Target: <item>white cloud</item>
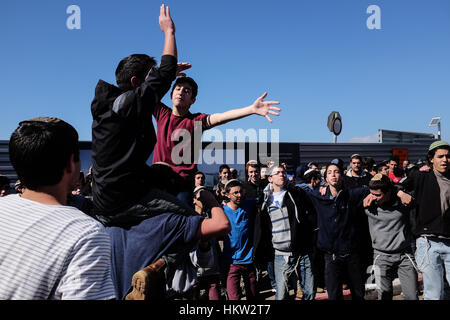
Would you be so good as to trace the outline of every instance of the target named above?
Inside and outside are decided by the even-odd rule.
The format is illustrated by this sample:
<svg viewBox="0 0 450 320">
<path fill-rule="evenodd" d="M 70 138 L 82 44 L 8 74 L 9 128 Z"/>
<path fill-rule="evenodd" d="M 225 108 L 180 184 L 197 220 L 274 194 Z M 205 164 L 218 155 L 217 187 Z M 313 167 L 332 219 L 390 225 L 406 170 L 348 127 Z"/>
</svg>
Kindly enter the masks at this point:
<svg viewBox="0 0 450 320">
<path fill-rule="evenodd" d="M 350 139 L 349 142 L 354 143 L 378 143 L 379 140 L 378 133 L 377 133 L 370 136 L 362 137 L 355 137 Z"/>
</svg>

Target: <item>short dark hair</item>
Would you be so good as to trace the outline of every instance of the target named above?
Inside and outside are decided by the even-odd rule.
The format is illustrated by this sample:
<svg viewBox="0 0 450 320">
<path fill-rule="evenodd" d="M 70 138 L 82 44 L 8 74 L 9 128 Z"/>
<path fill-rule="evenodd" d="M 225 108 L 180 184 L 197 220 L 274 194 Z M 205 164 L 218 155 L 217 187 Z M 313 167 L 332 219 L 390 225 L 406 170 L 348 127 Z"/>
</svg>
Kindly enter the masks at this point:
<svg viewBox="0 0 450 320">
<path fill-rule="evenodd" d="M 242 182 L 236 179 L 233 179 L 226 183 L 225 188 L 225 192 L 228 193 L 230 192 L 231 188 L 238 186 L 243 187 L 243 186 Z"/>
<path fill-rule="evenodd" d="M 201 171 L 197 171 L 194 175 L 195 178 L 196 175 L 200 175 L 199 174 L 205 177 L 205 174 L 202 172 Z"/>
<path fill-rule="evenodd" d="M 231 170 L 230 169 L 230 167 L 226 164 L 222 164 L 219 168 L 219 173 L 220 173 L 225 169 Z"/>
<path fill-rule="evenodd" d="M 156 65 L 155 59 L 145 54 L 133 54 L 129 56 L 122 59 L 119 63 L 117 67 L 115 72 L 116 80 L 118 87 L 122 90 L 129 90 L 133 88 L 130 82 L 131 79 L 134 75 L 140 79 L 144 80 L 148 72 L 152 67 Z"/>
<path fill-rule="evenodd" d="M 394 187 L 390 179 L 386 176 L 382 174 L 378 173 L 370 180 L 369 185 L 369 189 L 373 190 L 377 190 L 380 189 L 383 193 L 387 193 L 388 191 L 393 189 Z"/>
<path fill-rule="evenodd" d="M 382 167 L 388 167 L 387 163 L 385 162 L 380 162 L 382 163 L 378 164 L 377 169 L 377 173 L 381 171 Z"/>
<path fill-rule="evenodd" d="M 326 177 L 328 169 L 331 166 L 336 166 L 339 170 L 342 175 L 343 173 L 343 169 L 339 164 L 333 163 L 328 163 L 326 166 L 324 176 L 325 174 L 325 178 Z"/>
<path fill-rule="evenodd" d="M 31 190 L 35 190 L 41 186 L 47 186 L 54 185 L 60 182 L 63 176 L 64 170 L 73 154 L 75 163 L 79 161 L 79 150 L 78 133 L 71 125 L 60 119 L 45 117 L 32 119 L 20 122 L 18 127 L 12 134 L 9 143 L 9 154 L 11 162 L 22 184 Z"/>
<path fill-rule="evenodd" d="M 398 156 L 394 156 L 394 155 L 390 157 L 388 162 L 393 161 L 397 162 L 398 165 L 400 161 Z"/>
<path fill-rule="evenodd" d="M 192 89 L 192 98 L 196 98 L 196 97 L 198 93 L 198 86 L 194 79 L 193 79 L 189 77 L 178 77 L 174 83 L 172 88 L 170 96 L 172 97 L 173 93 L 174 90 L 177 85 L 185 84 L 186 83 L 190 85 Z"/>
<path fill-rule="evenodd" d="M 363 168 L 369 171 L 373 169 L 376 165 L 376 164 L 375 160 L 371 157 L 365 157 L 363 160 Z"/>
</svg>

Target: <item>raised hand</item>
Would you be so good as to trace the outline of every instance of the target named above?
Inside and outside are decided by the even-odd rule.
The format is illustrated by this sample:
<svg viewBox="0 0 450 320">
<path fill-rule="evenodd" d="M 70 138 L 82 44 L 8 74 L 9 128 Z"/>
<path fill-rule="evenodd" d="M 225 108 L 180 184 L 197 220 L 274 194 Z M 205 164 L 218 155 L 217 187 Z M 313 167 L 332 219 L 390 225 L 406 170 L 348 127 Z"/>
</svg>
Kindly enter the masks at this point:
<svg viewBox="0 0 450 320">
<path fill-rule="evenodd" d="M 170 15 L 170 11 L 169 7 L 162 4 L 160 8 L 159 24 L 161 29 L 165 34 L 169 32 L 174 33 L 175 33 L 175 26 L 173 21 Z"/>
<path fill-rule="evenodd" d="M 213 194 L 209 191 L 205 189 L 198 191 L 196 195 L 196 200 L 200 202 L 206 212 L 210 210 L 211 208 L 219 206 L 219 205 L 216 199 Z"/>
<path fill-rule="evenodd" d="M 189 63 L 181 62 L 177 64 L 177 71 L 176 76 L 179 77 L 185 77 L 186 75 L 183 71 L 188 69 L 192 67 L 193 66 Z"/>
<path fill-rule="evenodd" d="M 262 96 L 255 100 L 255 101 L 252 106 L 253 109 L 253 113 L 256 114 L 266 117 L 266 119 L 270 122 L 272 122 L 271 117 L 270 119 L 269 114 L 279 116 L 279 111 L 281 111 L 281 109 L 277 107 L 271 106 L 273 105 L 277 105 L 280 103 L 277 101 L 263 101 L 263 99 L 267 97 L 267 92 L 265 92 Z"/>
</svg>

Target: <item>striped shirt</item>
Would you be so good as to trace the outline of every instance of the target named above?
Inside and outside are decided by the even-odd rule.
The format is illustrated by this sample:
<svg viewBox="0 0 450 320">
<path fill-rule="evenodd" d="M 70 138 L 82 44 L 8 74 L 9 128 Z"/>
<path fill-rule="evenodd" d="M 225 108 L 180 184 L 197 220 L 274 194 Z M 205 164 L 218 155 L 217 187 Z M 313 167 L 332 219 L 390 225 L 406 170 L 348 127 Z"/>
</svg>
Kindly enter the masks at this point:
<svg viewBox="0 0 450 320">
<path fill-rule="evenodd" d="M 274 193 L 269 197 L 268 202 L 268 212 L 271 220 L 272 232 L 272 243 L 275 250 L 275 254 L 280 255 L 292 255 L 291 248 L 291 235 L 289 219 L 287 208 L 285 204 L 283 203 L 283 199 L 286 193 L 286 190 L 282 190 L 284 191 Z"/>
<path fill-rule="evenodd" d="M 0 198 L 0 299 L 22 300 L 65 299 L 79 300 L 114 299 L 115 295 L 113 284 L 111 279 L 110 262 L 111 247 L 109 237 L 100 223 L 73 207 L 54 205 L 48 205 L 22 198 L 16 194 Z"/>
</svg>

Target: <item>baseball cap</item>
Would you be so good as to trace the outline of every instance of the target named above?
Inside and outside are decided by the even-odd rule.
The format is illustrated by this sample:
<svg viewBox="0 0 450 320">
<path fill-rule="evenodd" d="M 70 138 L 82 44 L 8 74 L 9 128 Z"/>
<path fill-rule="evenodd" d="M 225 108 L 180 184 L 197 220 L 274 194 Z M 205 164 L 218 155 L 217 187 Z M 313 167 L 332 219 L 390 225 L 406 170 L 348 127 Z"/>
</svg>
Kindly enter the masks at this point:
<svg viewBox="0 0 450 320">
<path fill-rule="evenodd" d="M 449 148 L 450 146 L 448 143 L 442 140 L 438 141 L 436 141 L 431 144 L 429 148 L 429 151 L 431 151 L 438 148 L 445 147 Z"/>
</svg>

